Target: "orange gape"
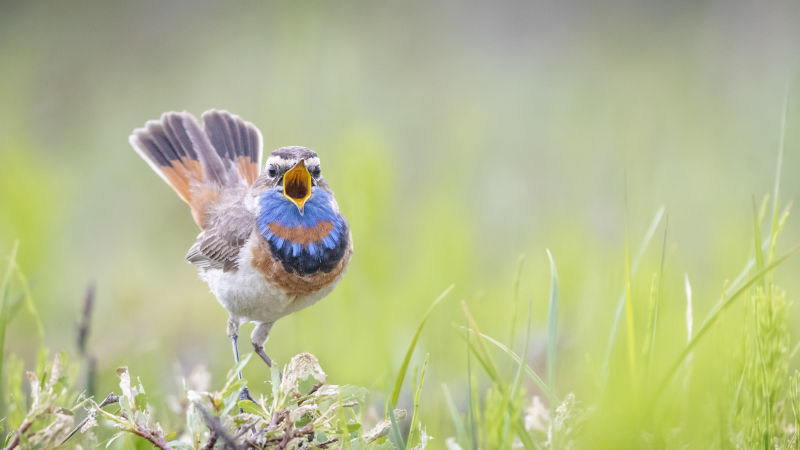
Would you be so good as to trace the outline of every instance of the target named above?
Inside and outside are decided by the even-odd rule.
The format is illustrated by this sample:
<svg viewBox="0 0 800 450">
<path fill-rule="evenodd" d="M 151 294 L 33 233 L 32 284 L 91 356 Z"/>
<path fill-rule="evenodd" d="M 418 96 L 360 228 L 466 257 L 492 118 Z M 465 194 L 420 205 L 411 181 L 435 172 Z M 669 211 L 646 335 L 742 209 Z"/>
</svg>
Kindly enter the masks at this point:
<svg viewBox="0 0 800 450">
<path fill-rule="evenodd" d="M 296 165 L 284 174 L 283 189 L 284 196 L 298 207 L 300 214 L 303 213 L 305 203 L 311 196 L 312 178 L 309 172 L 305 166 L 305 160 L 300 160 Z"/>
</svg>

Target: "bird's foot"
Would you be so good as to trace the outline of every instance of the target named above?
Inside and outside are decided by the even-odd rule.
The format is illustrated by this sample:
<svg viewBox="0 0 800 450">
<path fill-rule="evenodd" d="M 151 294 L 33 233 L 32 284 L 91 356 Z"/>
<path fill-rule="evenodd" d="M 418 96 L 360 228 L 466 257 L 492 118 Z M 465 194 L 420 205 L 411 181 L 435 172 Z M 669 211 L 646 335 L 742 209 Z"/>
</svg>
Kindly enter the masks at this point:
<svg viewBox="0 0 800 450">
<path fill-rule="evenodd" d="M 239 396 L 240 400 L 248 400 L 254 403 L 257 403 L 253 398 L 251 395 L 247 386 L 245 386 L 241 391 Z"/>
<path fill-rule="evenodd" d="M 272 362 L 271 360 L 264 350 L 263 346 L 258 346 L 254 345 L 254 349 L 255 351 L 267 365 L 270 369 L 272 366 Z"/>
<path fill-rule="evenodd" d="M 259 355 L 264 362 L 271 368 L 273 363 L 264 350 L 264 344 L 267 339 L 273 323 L 266 323 L 262 322 L 257 324 L 251 335 L 251 343 L 254 349 L 255 353 Z"/>
</svg>

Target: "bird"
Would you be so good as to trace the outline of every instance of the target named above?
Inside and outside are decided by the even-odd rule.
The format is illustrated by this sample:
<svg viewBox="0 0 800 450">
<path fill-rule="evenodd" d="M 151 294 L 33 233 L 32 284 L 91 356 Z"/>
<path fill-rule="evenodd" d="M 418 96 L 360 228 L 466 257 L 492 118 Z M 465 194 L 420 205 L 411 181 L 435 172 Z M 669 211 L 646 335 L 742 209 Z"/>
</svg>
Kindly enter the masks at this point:
<svg viewBox="0 0 800 450">
<path fill-rule="evenodd" d="M 315 151 L 301 146 L 285 146 L 272 151 L 262 167 L 262 135 L 256 126 L 227 111 L 212 109 L 201 114 L 202 124 L 189 112 L 166 112 L 157 120 L 149 120 L 129 136 L 129 144 L 190 208 L 193 219 L 201 230 L 185 256 L 186 261 L 196 266 L 200 276 L 208 285 L 211 292 L 228 313 L 227 336 L 231 341 L 235 364 L 239 363 L 238 340 L 240 326 L 248 321 L 256 324 L 249 339 L 255 352 L 271 368 L 273 363 L 263 348 L 274 324 L 279 319 L 314 304 L 330 293 L 343 277 L 353 254 L 352 238 L 348 222 L 340 212 L 333 191 L 322 175 L 319 157 Z"/>
</svg>

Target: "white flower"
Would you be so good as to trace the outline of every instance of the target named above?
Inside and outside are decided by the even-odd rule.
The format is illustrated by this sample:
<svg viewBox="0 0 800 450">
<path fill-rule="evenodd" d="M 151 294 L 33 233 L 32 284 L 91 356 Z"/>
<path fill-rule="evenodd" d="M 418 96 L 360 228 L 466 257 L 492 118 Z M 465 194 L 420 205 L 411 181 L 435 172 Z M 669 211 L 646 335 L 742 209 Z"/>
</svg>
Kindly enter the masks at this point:
<svg viewBox="0 0 800 450">
<path fill-rule="evenodd" d="M 524 420 L 526 430 L 530 431 L 534 430 L 544 432 L 548 430 L 550 419 L 549 412 L 542 402 L 539 396 L 534 396 L 531 405 L 527 408 Z"/>
</svg>

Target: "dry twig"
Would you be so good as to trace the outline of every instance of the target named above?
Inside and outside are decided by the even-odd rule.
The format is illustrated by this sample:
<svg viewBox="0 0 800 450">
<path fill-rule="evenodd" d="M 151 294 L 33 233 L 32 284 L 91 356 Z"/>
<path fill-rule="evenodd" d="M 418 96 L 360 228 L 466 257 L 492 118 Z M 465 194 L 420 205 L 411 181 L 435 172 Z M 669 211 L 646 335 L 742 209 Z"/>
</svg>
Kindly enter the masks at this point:
<svg viewBox="0 0 800 450">
<path fill-rule="evenodd" d="M 61 441 L 60 445 L 64 445 L 70 438 L 88 422 L 93 415 L 95 411 L 92 411 Z M 102 408 L 110 404 L 119 402 L 119 397 L 112 392 L 107 395 L 107 396 L 101 403 L 97 405 L 97 408 Z"/>
<path fill-rule="evenodd" d="M 195 403 L 195 407 L 199 410 L 211 433 L 216 434 L 217 438 L 222 440 L 226 446 L 226 448 L 229 448 L 237 450 L 241 448 L 222 426 L 222 425 L 217 417 L 213 416 L 199 404 Z"/>
</svg>

